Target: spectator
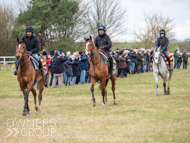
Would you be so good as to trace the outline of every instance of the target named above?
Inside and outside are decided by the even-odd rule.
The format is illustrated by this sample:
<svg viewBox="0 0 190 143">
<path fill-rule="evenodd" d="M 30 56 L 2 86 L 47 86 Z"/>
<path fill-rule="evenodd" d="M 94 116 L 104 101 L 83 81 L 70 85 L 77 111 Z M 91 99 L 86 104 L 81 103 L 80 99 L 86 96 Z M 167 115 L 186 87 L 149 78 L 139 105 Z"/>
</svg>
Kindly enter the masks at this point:
<svg viewBox="0 0 190 143">
<path fill-rule="evenodd" d="M 146 72 L 149 72 L 150 71 L 151 57 L 150 51 L 148 51 L 146 57 L 147 67 L 146 68 Z"/>
<path fill-rule="evenodd" d="M 120 54 L 119 59 L 120 57 L 119 66 L 119 67 L 121 71 L 120 72 L 120 77 L 123 78 L 124 76 L 124 70 L 127 66 L 126 61 L 126 55 L 123 54 L 123 51 L 120 51 L 119 56 Z"/>
<path fill-rule="evenodd" d="M 72 80 L 72 85 L 73 87 L 76 83 L 77 76 L 80 76 L 79 65 L 79 60 L 80 59 L 76 58 L 75 57 L 76 54 L 74 54 L 72 58 L 74 60 L 74 64 L 70 65 L 72 66 L 73 75 Z"/>
<path fill-rule="evenodd" d="M 186 49 L 184 49 L 183 52 L 184 52 L 182 56 L 183 58 L 183 69 L 187 69 L 187 66 L 188 56 L 186 52 Z"/>
<path fill-rule="evenodd" d="M 142 55 L 142 51 L 140 50 L 138 50 L 138 53 L 136 57 L 138 69 L 137 70 L 139 75 L 140 73 L 141 68 L 142 69 L 143 62 Z"/>
<path fill-rule="evenodd" d="M 136 60 L 136 53 L 132 50 L 134 49 L 129 50 L 131 51 L 130 55 L 131 61 L 131 66 L 132 64 L 131 71 L 132 75 L 134 75 L 135 68 Z"/>
<path fill-rule="evenodd" d="M 79 64 L 79 68 L 81 73 L 80 80 L 80 84 L 83 85 L 84 85 L 85 80 L 86 70 L 88 70 L 88 65 L 87 61 L 88 63 L 88 58 L 86 57 L 84 52 L 83 51 L 79 51 L 79 53 L 81 56 L 81 58 Z"/>
<path fill-rule="evenodd" d="M 144 73 L 145 71 L 147 62 L 146 61 L 146 53 L 144 49 L 142 52 L 142 54 L 143 64 L 141 69 L 141 73 Z"/>
<path fill-rule="evenodd" d="M 70 85 L 71 80 L 72 75 L 73 77 L 72 66 L 70 65 L 74 64 L 74 59 L 73 61 L 70 57 L 64 64 L 65 66 L 65 72 L 66 76 L 65 85 L 66 87 L 68 82 L 69 82 L 69 87 L 71 84 Z"/>
<path fill-rule="evenodd" d="M 178 55 L 177 50 L 175 50 L 174 55 L 174 70 L 175 68 L 178 69 L 177 64 L 177 62 L 179 59 Z"/>
<path fill-rule="evenodd" d="M 61 88 L 62 86 L 63 77 L 64 69 L 64 65 L 63 67 L 64 62 L 68 59 L 65 57 L 64 58 L 64 54 L 60 55 L 59 52 L 56 51 L 51 63 L 52 70 L 54 78 L 53 77 L 53 81 L 52 88 L 55 88 L 57 80 L 58 82 L 58 88 Z"/>
<path fill-rule="evenodd" d="M 44 85 L 45 83 L 45 87 L 48 87 L 49 79 L 49 69 L 50 57 L 47 56 L 47 53 L 45 49 L 44 49 L 42 54 L 44 57 L 44 61 L 46 61 L 46 77 Z"/>
<path fill-rule="evenodd" d="M 48 64 L 49 72 L 51 70 L 51 77 L 49 86 L 52 86 L 53 77 L 53 73 L 51 69 L 51 65 L 50 66 L 51 61 L 53 58 L 55 50 L 53 49 L 51 50 L 50 51 L 50 57 L 51 55 L 49 66 Z"/>
<path fill-rule="evenodd" d="M 182 56 L 179 51 L 178 54 L 179 59 L 177 61 L 178 68 L 179 70 L 182 62 Z"/>
</svg>

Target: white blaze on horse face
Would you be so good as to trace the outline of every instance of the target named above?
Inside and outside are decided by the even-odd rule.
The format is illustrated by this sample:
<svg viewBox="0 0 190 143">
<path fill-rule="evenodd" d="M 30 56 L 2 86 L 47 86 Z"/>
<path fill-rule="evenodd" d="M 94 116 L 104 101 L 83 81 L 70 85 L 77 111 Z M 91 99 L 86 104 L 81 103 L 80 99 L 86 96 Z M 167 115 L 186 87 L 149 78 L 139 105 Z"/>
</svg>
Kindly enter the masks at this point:
<svg viewBox="0 0 190 143">
<path fill-rule="evenodd" d="M 19 49 L 17 50 L 20 50 L 21 46 L 21 44 L 18 45 Z"/>
<path fill-rule="evenodd" d="M 90 42 L 86 43 L 86 47 L 85 52 L 86 50 L 86 55 L 88 55 L 88 47 L 89 43 Z"/>
</svg>

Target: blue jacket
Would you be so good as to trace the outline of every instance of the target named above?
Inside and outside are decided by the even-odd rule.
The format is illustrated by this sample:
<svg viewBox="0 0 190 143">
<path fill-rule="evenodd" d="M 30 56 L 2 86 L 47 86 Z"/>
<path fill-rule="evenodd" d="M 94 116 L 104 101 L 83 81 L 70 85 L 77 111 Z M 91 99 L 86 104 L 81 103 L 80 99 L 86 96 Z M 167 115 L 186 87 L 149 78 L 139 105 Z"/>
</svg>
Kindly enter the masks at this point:
<svg viewBox="0 0 190 143">
<path fill-rule="evenodd" d="M 24 38 L 24 39 L 26 46 L 27 51 L 31 51 L 33 55 L 33 53 L 38 53 L 40 45 L 40 43 L 38 39 L 39 38 L 36 38 L 33 34 L 31 38 L 29 38 L 29 37 L 25 35 Z"/>
<path fill-rule="evenodd" d="M 164 37 L 163 38 L 159 37 L 157 40 L 156 45 L 154 46 L 159 47 L 161 46 L 161 50 L 166 51 L 167 51 L 167 49 L 169 42 L 168 38 Z"/>
<path fill-rule="evenodd" d="M 100 35 L 100 34 L 96 37 L 94 42 L 97 48 L 100 49 L 98 48 L 103 47 L 106 51 L 110 51 L 108 50 L 112 47 L 112 43 L 109 36 L 105 33 L 102 35 Z"/>
<path fill-rule="evenodd" d="M 137 54 L 134 52 L 132 53 L 130 53 L 131 64 L 132 63 L 136 63 L 137 62 L 136 59 Z"/>
<path fill-rule="evenodd" d="M 80 76 L 79 64 L 79 60 L 77 59 L 75 59 L 74 62 L 75 63 L 71 65 L 72 67 L 73 76 Z"/>
<path fill-rule="evenodd" d="M 81 55 L 81 59 L 79 63 L 79 67 L 80 71 L 84 70 L 88 70 L 88 62 L 87 64 L 88 58 L 87 59 L 85 55 Z"/>
</svg>

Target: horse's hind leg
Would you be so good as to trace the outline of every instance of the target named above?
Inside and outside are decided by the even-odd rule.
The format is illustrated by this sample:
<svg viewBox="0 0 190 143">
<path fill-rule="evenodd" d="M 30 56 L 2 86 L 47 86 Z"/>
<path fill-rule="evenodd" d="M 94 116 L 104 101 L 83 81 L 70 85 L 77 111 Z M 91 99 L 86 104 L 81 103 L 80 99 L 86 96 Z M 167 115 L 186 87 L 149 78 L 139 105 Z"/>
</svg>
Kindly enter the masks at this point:
<svg viewBox="0 0 190 143">
<path fill-rule="evenodd" d="M 42 93 L 44 89 L 45 76 L 43 76 L 39 82 L 39 93 L 38 97 L 39 103 L 39 107 L 36 106 L 38 113 L 42 112 L 41 111 L 41 107 L 40 109 L 41 105 L 42 97 Z"/>
<path fill-rule="evenodd" d="M 171 94 L 170 93 L 170 85 L 171 77 L 173 73 L 173 70 L 169 71 L 168 86 L 167 95 Z"/>
<path fill-rule="evenodd" d="M 37 109 L 36 100 L 36 89 L 35 91 L 34 86 L 31 91 L 32 91 L 34 98 L 35 109 L 37 112 L 38 107 Z"/>
<path fill-rule="evenodd" d="M 113 104 L 115 105 L 119 104 L 116 102 L 115 91 L 115 87 L 116 75 L 114 75 L 111 77 L 112 87 L 113 97 L 114 101 L 113 99 Z"/>
<path fill-rule="evenodd" d="M 164 76 L 163 79 L 164 92 L 164 95 L 166 95 L 166 78 L 168 77 Z"/>
<path fill-rule="evenodd" d="M 105 106 L 106 105 L 107 106 L 108 105 L 107 101 L 107 97 L 106 84 L 106 79 L 104 79 L 104 81 L 103 79 L 101 83 L 102 91 L 102 96 L 103 100 L 102 105 Z"/>
<path fill-rule="evenodd" d="M 97 104 L 95 100 L 94 92 L 94 88 L 96 81 L 97 80 L 91 77 L 91 89 L 92 95 L 93 107 L 97 107 Z"/>
</svg>

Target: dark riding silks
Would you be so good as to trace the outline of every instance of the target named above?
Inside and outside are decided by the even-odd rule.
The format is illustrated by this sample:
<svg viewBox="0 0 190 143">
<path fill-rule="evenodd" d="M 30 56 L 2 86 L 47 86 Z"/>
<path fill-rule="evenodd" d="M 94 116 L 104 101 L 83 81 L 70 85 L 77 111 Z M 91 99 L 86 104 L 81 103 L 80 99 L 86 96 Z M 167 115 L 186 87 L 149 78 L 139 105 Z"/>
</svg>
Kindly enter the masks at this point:
<svg viewBox="0 0 190 143">
<path fill-rule="evenodd" d="M 169 69 L 169 63 L 167 59 L 162 52 L 161 55 L 163 58 L 165 62 L 168 69 Z M 173 67 L 173 57 L 170 53 L 169 55 L 170 59 L 170 66 L 172 70 Z M 153 57 L 151 61 L 150 69 L 153 70 Z"/>
</svg>

